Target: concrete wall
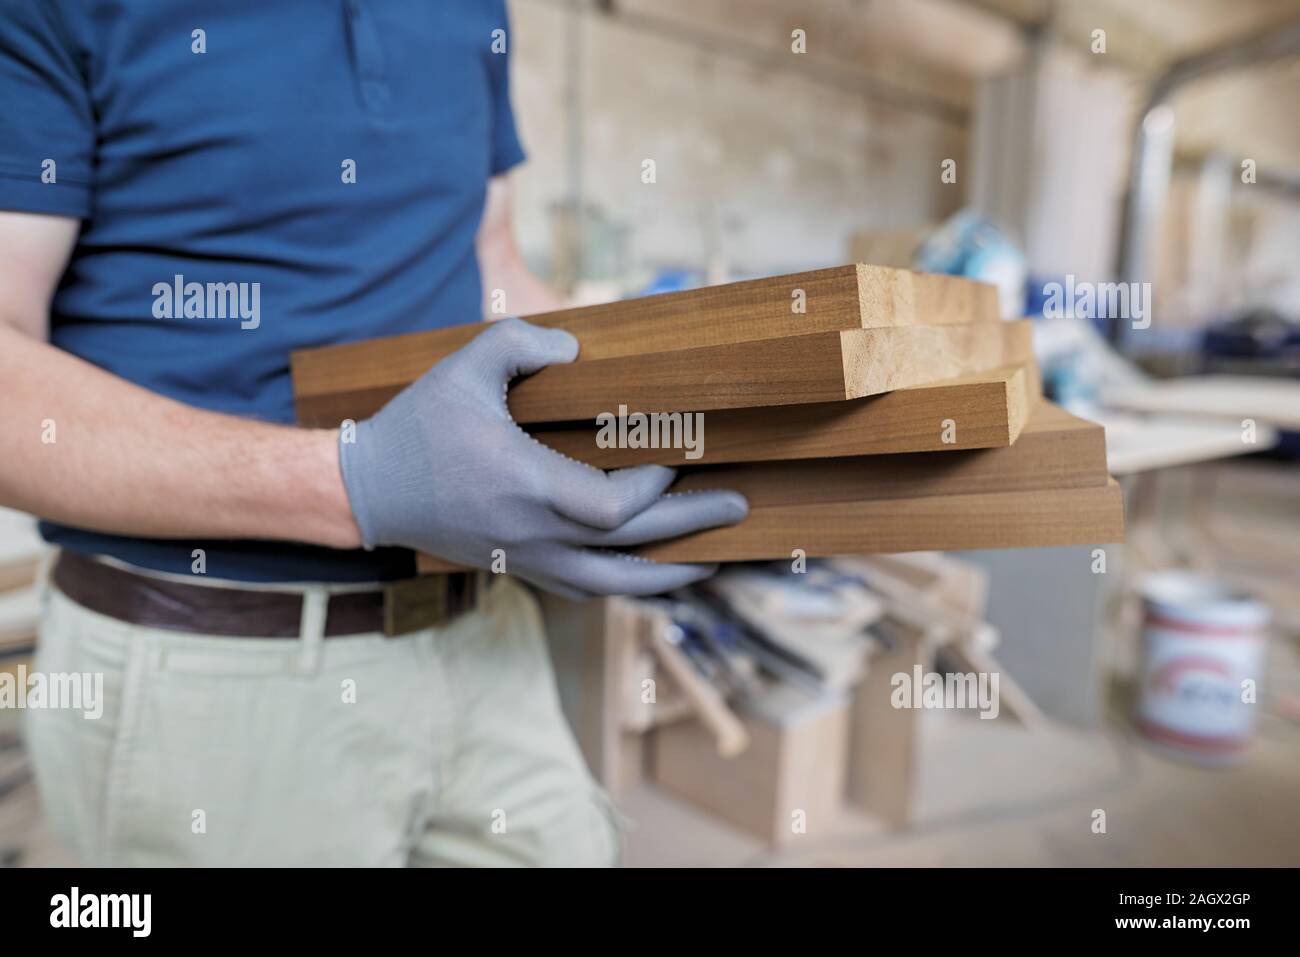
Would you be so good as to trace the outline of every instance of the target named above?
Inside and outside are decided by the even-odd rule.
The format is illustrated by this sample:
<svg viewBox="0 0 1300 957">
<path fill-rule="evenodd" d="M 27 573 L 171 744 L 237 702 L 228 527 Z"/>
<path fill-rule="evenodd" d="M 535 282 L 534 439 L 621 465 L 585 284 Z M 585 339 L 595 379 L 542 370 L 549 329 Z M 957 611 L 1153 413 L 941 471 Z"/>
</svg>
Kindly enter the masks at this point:
<svg viewBox="0 0 1300 957">
<path fill-rule="evenodd" d="M 585 276 L 619 280 L 629 288 L 660 267 L 713 268 L 714 278 L 833 265 L 847 261 L 849 234 L 864 228 L 896 228 L 936 222 L 960 206 L 965 186 L 940 183 L 940 163 L 949 156 L 964 164 L 968 124 L 940 114 L 906 110 L 800 68 L 762 68 L 734 50 L 718 53 L 682 38 L 645 32 L 586 7 L 578 14 L 554 0 L 512 0 L 513 97 L 529 161 L 516 175 L 516 228 L 525 256 L 544 276 L 555 273 L 556 211 L 571 194 L 570 114 L 565 95 L 572 43 L 571 18 L 579 19 L 580 192 L 593 221 L 586 230 Z M 642 162 L 655 160 L 657 183 L 642 184 Z"/>
</svg>

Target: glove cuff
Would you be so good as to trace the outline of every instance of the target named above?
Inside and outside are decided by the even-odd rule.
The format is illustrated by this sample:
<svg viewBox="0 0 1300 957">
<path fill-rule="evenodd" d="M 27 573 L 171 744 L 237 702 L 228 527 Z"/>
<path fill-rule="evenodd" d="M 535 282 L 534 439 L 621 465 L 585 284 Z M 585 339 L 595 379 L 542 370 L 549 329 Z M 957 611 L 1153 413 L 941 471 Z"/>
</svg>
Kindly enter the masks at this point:
<svg viewBox="0 0 1300 957">
<path fill-rule="evenodd" d="M 375 510 L 370 504 L 376 500 L 376 490 L 372 489 L 369 479 L 374 475 L 373 468 L 368 466 L 363 449 L 363 431 L 369 425 L 368 421 L 355 424 L 351 430 L 351 437 L 346 427 L 339 430 L 338 450 L 340 469 L 349 503 L 356 523 L 361 533 L 363 547 L 369 551 L 381 544 L 378 540 L 378 522 Z"/>
</svg>

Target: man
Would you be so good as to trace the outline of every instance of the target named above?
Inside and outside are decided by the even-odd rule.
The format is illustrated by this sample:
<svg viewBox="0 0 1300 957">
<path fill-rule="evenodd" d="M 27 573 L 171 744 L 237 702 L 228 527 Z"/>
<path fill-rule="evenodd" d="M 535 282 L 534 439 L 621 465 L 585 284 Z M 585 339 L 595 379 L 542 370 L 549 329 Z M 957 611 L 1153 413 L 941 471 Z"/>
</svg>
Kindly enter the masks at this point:
<svg viewBox="0 0 1300 957">
<path fill-rule="evenodd" d="M 511 319 L 492 326 L 353 431 L 294 429 L 288 358 L 293 349 L 472 321 L 487 289 L 501 289 L 516 313 L 547 304 L 514 253 L 503 173 L 523 159 L 508 100 L 506 11 L 501 0 L 127 4 L 103 0 L 0 0 L 0 503 L 41 515 L 45 537 L 62 548 L 44 604 L 37 670 L 104 674 L 104 718 L 88 722 L 76 711 L 31 711 L 27 730 L 49 820 L 85 862 L 112 864 L 598 864 L 616 856 L 611 818 L 560 716 L 534 597 L 511 577 L 464 574 L 414 582 L 410 548 L 484 570 L 499 553 L 512 575 L 569 597 L 666 591 L 706 576 L 712 569 L 629 560 L 615 549 L 741 519 L 746 503 L 733 493 L 665 496 L 671 470 L 651 467 L 604 474 L 545 449 L 513 425 L 502 397 L 511 377 L 577 357 L 573 337 Z"/>
</svg>

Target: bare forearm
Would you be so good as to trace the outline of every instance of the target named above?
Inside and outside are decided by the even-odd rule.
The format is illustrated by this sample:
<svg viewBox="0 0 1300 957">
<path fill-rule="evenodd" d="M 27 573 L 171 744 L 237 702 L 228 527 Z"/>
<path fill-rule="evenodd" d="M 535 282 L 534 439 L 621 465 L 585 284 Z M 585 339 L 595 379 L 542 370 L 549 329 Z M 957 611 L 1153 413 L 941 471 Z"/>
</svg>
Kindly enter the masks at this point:
<svg viewBox="0 0 1300 957">
<path fill-rule="evenodd" d="M 508 315 L 525 316 L 554 311 L 565 307 L 565 299 L 532 274 L 519 259 L 507 257 L 497 258 L 481 257 L 483 281 L 483 318 L 488 321 L 498 320 Z"/>
<path fill-rule="evenodd" d="M 335 432 L 278 426 L 200 410 L 150 393 L 0 322 L 0 378 L 6 395 L 0 411 L 0 503 L 68 524 L 108 532 L 154 537 L 262 538 L 302 541 L 337 547 L 354 547 L 360 542 L 339 471 Z"/>
<path fill-rule="evenodd" d="M 476 240 L 476 252 L 480 265 L 483 289 L 483 319 L 490 321 L 501 319 L 508 315 L 522 316 L 558 310 L 565 306 L 563 297 L 533 275 L 524 262 L 515 242 L 511 217 L 511 187 L 507 176 L 494 177 L 489 184 L 484 214 Z"/>
</svg>

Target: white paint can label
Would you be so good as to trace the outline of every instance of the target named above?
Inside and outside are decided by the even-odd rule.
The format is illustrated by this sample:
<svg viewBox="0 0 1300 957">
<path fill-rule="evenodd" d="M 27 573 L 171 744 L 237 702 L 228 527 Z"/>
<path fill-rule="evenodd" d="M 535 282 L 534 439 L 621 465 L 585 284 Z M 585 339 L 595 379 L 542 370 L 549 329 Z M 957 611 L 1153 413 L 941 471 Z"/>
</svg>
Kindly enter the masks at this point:
<svg viewBox="0 0 1300 957">
<path fill-rule="evenodd" d="M 1267 614 L 1265 606 L 1214 581 L 1180 572 L 1168 572 L 1150 577 L 1144 586 L 1143 664 L 1138 709 L 1139 728 L 1147 738 L 1192 757 L 1207 760 L 1225 760 L 1239 755 L 1250 742 L 1254 729 Z"/>
</svg>

